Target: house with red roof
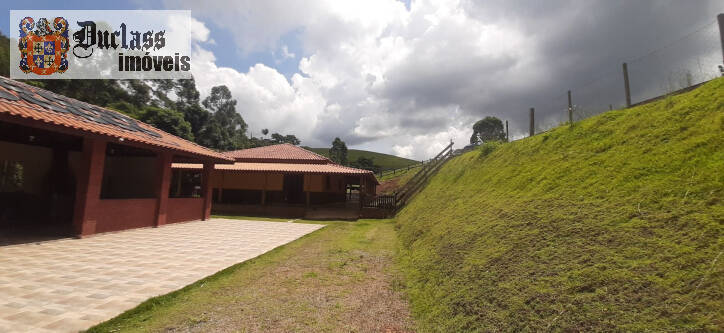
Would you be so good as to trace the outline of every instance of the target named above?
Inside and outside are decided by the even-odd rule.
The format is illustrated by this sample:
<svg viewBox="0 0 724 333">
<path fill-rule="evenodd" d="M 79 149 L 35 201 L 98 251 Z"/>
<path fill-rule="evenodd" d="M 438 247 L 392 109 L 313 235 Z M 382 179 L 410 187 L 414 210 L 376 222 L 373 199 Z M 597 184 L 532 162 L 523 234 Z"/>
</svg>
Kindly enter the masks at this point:
<svg viewBox="0 0 724 333">
<path fill-rule="evenodd" d="M 176 222 L 207 219 L 210 215 L 212 197 L 211 177 L 214 166 L 234 162 L 232 157 L 203 147 L 160 130 L 118 112 L 79 101 L 13 80 L 0 77 L 0 238 L 15 233 L 19 233 L 87 236 L 93 234 L 142 227 L 153 227 Z M 194 163 L 200 166 L 196 171 L 182 173 L 172 171 L 171 163 Z"/>
<path fill-rule="evenodd" d="M 374 196 L 378 182 L 372 171 L 343 166 L 335 163 L 323 156 L 291 144 L 276 145 L 226 152 L 224 154 L 235 160 L 234 164 L 216 164 L 211 176 L 213 208 L 215 213 L 226 214 L 241 214 L 317 218 L 346 218 L 355 219 L 360 216 L 360 198 L 364 196 Z M 174 163 L 172 167 L 175 172 L 194 172 L 202 169 L 202 164 L 186 163 Z"/>
</svg>

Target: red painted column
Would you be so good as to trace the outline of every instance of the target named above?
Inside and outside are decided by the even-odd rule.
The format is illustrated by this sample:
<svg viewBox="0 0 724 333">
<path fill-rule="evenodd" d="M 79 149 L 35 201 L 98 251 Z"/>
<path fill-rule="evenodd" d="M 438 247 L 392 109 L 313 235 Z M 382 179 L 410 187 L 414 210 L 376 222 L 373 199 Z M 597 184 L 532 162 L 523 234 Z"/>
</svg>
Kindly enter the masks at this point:
<svg viewBox="0 0 724 333">
<path fill-rule="evenodd" d="M 79 237 L 90 235 L 95 233 L 99 211 L 98 206 L 100 202 L 100 198 L 107 143 L 106 140 L 83 138 L 83 146 L 82 159 L 78 170 L 76 188 L 76 196 L 73 221 L 75 234 Z"/>
<path fill-rule="evenodd" d="M 214 167 L 214 163 L 210 162 L 206 162 L 203 164 L 202 185 L 202 193 L 204 202 L 202 214 L 202 220 L 208 220 L 211 214 L 212 194 L 211 178 Z"/>
<path fill-rule="evenodd" d="M 156 192 L 157 200 L 156 220 L 155 227 L 157 227 L 166 224 L 167 220 L 167 210 L 170 191 L 171 171 L 172 154 L 168 152 L 161 152 L 157 158 L 158 168 L 158 180 Z"/>
</svg>

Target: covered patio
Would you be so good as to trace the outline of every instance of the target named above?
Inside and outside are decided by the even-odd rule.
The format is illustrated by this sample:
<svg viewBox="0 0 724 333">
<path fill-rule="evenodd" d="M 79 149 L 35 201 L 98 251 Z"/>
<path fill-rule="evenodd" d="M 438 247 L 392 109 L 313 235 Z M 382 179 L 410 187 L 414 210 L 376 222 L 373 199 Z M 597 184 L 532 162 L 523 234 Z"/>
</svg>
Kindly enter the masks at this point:
<svg viewBox="0 0 724 333">
<path fill-rule="evenodd" d="M 210 214 L 211 198 L 209 178 L 214 164 L 233 162 L 229 157 L 169 134 L 117 112 L 78 101 L 12 80 L 0 77 L 0 245 L 4 245 L 70 236 L 84 237 L 93 234 L 142 227 L 153 227 L 176 222 L 207 219 Z M 171 162 L 195 162 L 203 166 L 192 177 L 181 180 L 182 188 L 172 192 L 169 185 L 172 181 Z"/>
<path fill-rule="evenodd" d="M 273 216 L 295 218 L 302 217 L 312 219 L 357 219 L 360 215 L 360 197 L 375 195 L 378 182 L 371 171 L 343 166 L 334 163 L 325 157 L 299 147 L 287 144 L 276 145 L 235 151 L 224 153 L 236 160 L 235 164 L 216 164 L 211 175 L 212 197 L 212 211 L 216 214 L 237 214 L 259 216 Z M 173 173 L 181 178 L 187 173 L 200 171 L 203 165 L 190 163 L 173 163 Z"/>
</svg>

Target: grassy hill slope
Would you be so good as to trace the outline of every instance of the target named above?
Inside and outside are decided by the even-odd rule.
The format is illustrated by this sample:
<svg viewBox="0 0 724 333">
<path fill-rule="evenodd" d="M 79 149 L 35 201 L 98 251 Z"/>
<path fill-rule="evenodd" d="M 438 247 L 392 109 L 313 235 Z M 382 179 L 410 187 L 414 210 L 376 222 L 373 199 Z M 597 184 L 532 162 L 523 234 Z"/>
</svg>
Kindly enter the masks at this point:
<svg viewBox="0 0 724 333">
<path fill-rule="evenodd" d="M 561 127 L 533 137 L 503 145 L 492 151 L 483 149 L 467 153 L 448 162 L 421 193 L 397 216 L 401 247 L 401 265 L 405 271 L 412 308 L 422 331 L 544 331 L 553 330 L 576 331 L 724 331 L 724 206 L 724 79 L 717 79 L 694 91 L 635 108 L 608 112 L 576 124 L 573 128 Z"/>
<path fill-rule="evenodd" d="M 361 157 L 372 158 L 375 165 L 379 165 L 383 170 L 400 168 L 419 163 L 420 162 L 408 159 L 392 155 L 363 150 L 349 149 L 348 152 L 348 161 L 354 161 Z M 310 148 L 304 147 L 318 154 L 328 157 L 329 155 L 329 148 Z"/>
</svg>

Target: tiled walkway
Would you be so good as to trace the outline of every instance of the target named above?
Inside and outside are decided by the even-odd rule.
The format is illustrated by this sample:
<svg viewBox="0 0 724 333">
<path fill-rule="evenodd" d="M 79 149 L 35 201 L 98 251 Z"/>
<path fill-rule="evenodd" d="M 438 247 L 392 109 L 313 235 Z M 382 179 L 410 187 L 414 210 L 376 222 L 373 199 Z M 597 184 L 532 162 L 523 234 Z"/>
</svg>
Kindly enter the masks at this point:
<svg viewBox="0 0 724 333">
<path fill-rule="evenodd" d="M 250 259 L 322 227 L 322 225 L 292 223 L 213 219 L 212 220 L 169 225 L 159 228 L 140 229 L 100 235 L 83 239 L 64 239 L 53 241 L 0 247 L 0 332 L 74 332 L 111 318 L 151 297 L 173 291 L 234 264 Z"/>
</svg>

